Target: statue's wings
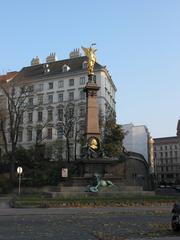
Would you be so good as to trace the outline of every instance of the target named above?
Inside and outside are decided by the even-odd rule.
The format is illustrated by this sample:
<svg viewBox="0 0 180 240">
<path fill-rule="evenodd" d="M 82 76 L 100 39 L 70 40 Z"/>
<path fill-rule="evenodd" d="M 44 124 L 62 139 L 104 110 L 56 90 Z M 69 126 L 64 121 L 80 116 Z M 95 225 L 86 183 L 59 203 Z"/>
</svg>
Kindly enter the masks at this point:
<svg viewBox="0 0 180 240">
<path fill-rule="evenodd" d="M 84 47 L 81 47 L 87 57 L 89 54 L 89 49 Z"/>
</svg>

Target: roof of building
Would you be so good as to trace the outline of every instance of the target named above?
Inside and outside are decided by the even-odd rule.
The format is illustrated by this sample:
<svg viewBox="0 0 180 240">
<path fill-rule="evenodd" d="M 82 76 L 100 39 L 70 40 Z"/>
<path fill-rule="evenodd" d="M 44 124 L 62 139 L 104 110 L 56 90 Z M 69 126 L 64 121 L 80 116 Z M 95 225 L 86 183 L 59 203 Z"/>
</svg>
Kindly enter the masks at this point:
<svg viewBox="0 0 180 240">
<path fill-rule="evenodd" d="M 15 77 L 18 73 L 17 71 L 12 71 L 14 72 L 6 72 L 8 73 L 4 75 L 0 75 L 0 81 L 5 81 L 10 80 Z"/>
<path fill-rule="evenodd" d="M 83 70 L 82 65 L 84 61 L 87 61 L 87 57 L 85 56 L 80 57 L 67 59 L 51 62 L 35 65 L 22 68 L 22 69 L 16 77 L 16 79 L 21 80 L 30 78 L 35 77 L 50 76 L 63 73 L 61 74 L 76 72 L 80 70 Z M 104 68 L 103 66 L 98 63 L 95 63 L 95 70 Z M 69 72 L 63 72 L 62 69 L 64 65 L 67 65 L 70 69 L 67 71 Z"/>
<path fill-rule="evenodd" d="M 178 137 L 176 136 L 171 136 L 173 137 L 168 137 L 158 138 L 154 138 L 154 144 L 171 144 L 178 143 Z"/>
</svg>

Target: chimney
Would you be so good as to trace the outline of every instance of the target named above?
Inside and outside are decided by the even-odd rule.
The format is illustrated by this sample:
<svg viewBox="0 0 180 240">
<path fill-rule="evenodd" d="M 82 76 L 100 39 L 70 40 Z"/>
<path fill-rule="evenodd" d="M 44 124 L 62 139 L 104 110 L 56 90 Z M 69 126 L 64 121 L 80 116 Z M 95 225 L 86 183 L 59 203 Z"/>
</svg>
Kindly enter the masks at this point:
<svg viewBox="0 0 180 240">
<path fill-rule="evenodd" d="M 57 61 L 57 58 L 56 53 L 51 53 L 49 54 L 51 55 L 47 56 L 46 61 L 46 63 Z"/>
<path fill-rule="evenodd" d="M 31 60 L 31 66 L 32 66 L 36 65 L 41 64 L 40 61 L 39 57 L 37 56 Z"/>
<path fill-rule="evenodd" d="M 70 51 L 69 57 L 72 58 L 76 58 L 81 56 L 79 48 L 74 49 L 71 53 Z"/>
</svg>

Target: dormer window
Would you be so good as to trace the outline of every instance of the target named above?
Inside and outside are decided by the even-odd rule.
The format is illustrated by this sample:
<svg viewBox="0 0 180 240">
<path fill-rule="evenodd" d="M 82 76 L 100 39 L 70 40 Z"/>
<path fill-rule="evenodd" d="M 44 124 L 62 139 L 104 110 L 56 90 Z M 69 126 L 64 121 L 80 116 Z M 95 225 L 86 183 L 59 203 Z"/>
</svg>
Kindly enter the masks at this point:
<svg viewBox="0 0 180 240">
<path fill-rule="evenodd" d="M 87 69 L 87 61 L 84 61 L 82 64 L 82 69 Z"/>
<path fill-rule="evenodd" d="M 63 64 L 62 71 L 63 72 L 67 72 L 71 69 L 70 68 L 69 66 L 65 64 L 64 66 Z"/>
</svg>

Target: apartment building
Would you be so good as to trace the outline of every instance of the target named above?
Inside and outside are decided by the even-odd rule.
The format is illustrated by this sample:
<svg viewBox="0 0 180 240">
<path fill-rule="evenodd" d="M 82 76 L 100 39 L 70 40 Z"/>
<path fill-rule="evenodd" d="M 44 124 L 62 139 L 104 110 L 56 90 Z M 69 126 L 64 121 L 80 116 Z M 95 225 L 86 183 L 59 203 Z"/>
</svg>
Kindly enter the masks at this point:
<svg viewBox="0 0 180 240">
<path fill-rule="evenodd" d="M 179 119 L 177 126 L 177 134 L 176 136 L 160 138 L 155 138 L 154 141 L 154 152 L 155 168 L 155 172 L 156 180 L 158 184 L 180 184 L 180 121 Z"/>
<path fill-rule="evenodd" d="M 129 151 L 141 154 L 142 155 L 143 155 L 147 163 L 151 162 L 150 161 L 150 134 L 148 129 L 145 125 L 141 125 L 135 126 L 134 124 L 131 123 L 127 124 L 121 125 L 125 135 L 124 137 L 123 144 L 126 150 Z"/>
<path fill-rule="evenodd" d="M 47 142 L 50 142 L 57 139 L 64 139 L 61 121 L 68 108 L 73 113 L 76 118 L 77 126 L 73 126 L 71 130 L 71 151 L 73 152 L 75 137 L 75 132 L 78 128 L 78 134 L 82 136 L 84 132 L 85 128 L 86 98 L 84 88 L 88 80 L 87 71 L 87 56 L 81 56 L 79 49 L 76 49 L 70 53 L 70 58 L 58 61 L 55 53 L 51 53 L 46 59 L 46 63 L 41 63 L 38 57 L 34 58 L 31 62 L 31 66 L 24 67 L 16 75 L 13 80 L 18 83 L 16 87 L 18 91 L 23 91 L 24 86 L 28 88 L 29 93 L 27 101 L 28 106 L 21 119 L 21 125 L 19 131 L 18 144 L 28 148 L 36 141 L 37 137 Z M 102 117 L 109 113 L 115 114 L 115 98 L 116 88 L 110 75 L 106 67 L 96 62 L 94 72 L 94 79 L 99 87 L 98 96 L 99 109 Z M 80 146 L 79 144 L 77 152 L 80 154 Z"/>
</svg>

